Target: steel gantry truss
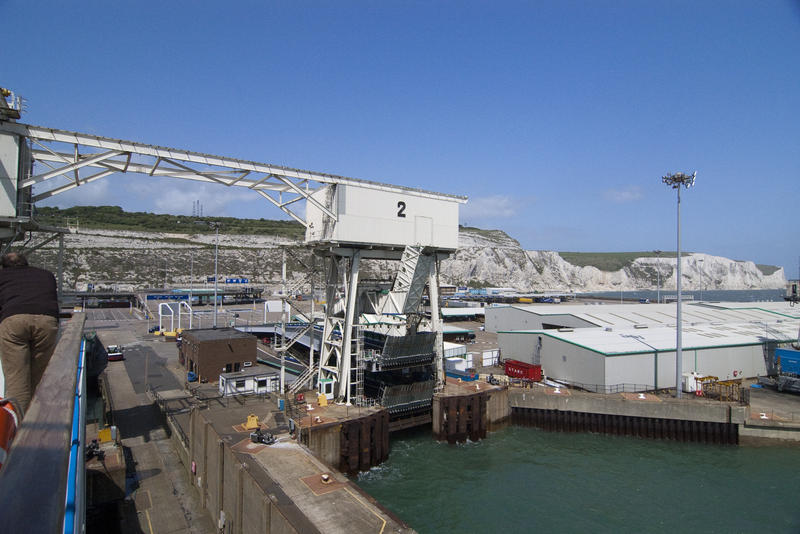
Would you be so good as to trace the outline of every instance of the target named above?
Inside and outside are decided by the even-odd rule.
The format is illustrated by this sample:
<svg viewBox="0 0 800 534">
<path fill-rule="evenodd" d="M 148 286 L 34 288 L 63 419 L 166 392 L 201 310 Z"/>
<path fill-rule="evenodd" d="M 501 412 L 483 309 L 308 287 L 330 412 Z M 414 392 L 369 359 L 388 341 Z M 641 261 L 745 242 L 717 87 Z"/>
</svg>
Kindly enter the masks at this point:
<svg viewBox="0 0 800 534">
<path fill-rule="evenodd" d="M 338 222 L 337 208 L 314 193 L 325 187 L 341 185 L 390 193 L 411 193 L 415 197 L 461 203 L 466 202 L 466 197 L 268 164 L 31 125 L 15 122 L 17 116 L 0 113 L 0 137 L 19 139 L 21 157 L 19 165 L 14 162 L 4 167 L 12 173 L 0 178 L 16 180 L 6 190 L 11 213 L 0 213 L 0 239 L 7 247 L 27 230 L 65 232 L 65 229 L 45 229 L 33 220 L 32 204 L 117 173 L 131 173 L 150 176 L 182 179 L 252 190 L 309 230 L 314 224 L 306 220 L 307 202 L 322 213 L 327 221 Z M 359 265 L 362 258 L 402 260 L 403 267 L 393 290 L 378 307 L 378 314 L 418 314 L 424 288 L 427 282 L 431 302 L 432 327 L 437 333 L 437 369 L 442 367 L 441 329 L 438 306 L 438 277 L 439 259 L 447 256 L 447 249 L 409 247 L 404 252 L 395 246 L 362 244 L 349 248 L 347 244 L 334 241 L 317 241 L 315 246 L 324 248 L 324 252 L 316 251 L 327 260 L 325 319 L 318 368 L 313 361 L 313 307 L 307 330 L 312 334 L 312 353 L 308 371 L 300 382 L 311 384 L 314 378 L 333 380 L 337 386 L 337 397 L 348 403 L 355 397 L 361 397 L 360 338 L 357 320 Z M 305 331 L 281 342 L 282 356 Z M 4 141 L 7 148 L 17 141 Z M 397 217 L 405 217 L 401 209 Z M 444 375 L 441 370 L 440 385 Z"/>
<path fill-rule="evenodd" d="M 310 194 L 325 184 L 343 184 L 386 191 L 413 191 L 418 195 L 434 198 L 464 198 L 445 194 L 275 165 L 206 154 L 80 133 L 0 120 L 0 131 L 24 137 L 30 141 L 34 161 L 46 167 L 46 171 L 19 179 L 19 189 L 41 185 L 56 178 L 66 178 L 67 182 L 34 194 L 30 200 L 34 203 L 116 173 L 136 173 L 151 176 L 176 178 L 223 185 L 242 187 L 255 191 L 293 219 L 307 227 L 303 210 L 296 209 L 297 202 L 304 200 L 311 203 L 334 221 L 338 219 L 334 212 Z"/>
</svg>

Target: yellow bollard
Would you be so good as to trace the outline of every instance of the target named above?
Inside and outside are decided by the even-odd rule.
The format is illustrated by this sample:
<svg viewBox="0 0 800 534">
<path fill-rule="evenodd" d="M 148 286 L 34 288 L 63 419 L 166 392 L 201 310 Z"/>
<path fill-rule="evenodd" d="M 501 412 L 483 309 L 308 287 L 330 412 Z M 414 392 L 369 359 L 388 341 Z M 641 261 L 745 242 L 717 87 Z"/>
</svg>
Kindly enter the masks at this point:
<svg viewBox="0 0 800 534">
<path fill-rule="evenodd" d="M 247 416 L 247 420 L 245 426 L 246 430 L 254 430 L 259 428 L 259 417 L 252 413 Z"/>
</svg>

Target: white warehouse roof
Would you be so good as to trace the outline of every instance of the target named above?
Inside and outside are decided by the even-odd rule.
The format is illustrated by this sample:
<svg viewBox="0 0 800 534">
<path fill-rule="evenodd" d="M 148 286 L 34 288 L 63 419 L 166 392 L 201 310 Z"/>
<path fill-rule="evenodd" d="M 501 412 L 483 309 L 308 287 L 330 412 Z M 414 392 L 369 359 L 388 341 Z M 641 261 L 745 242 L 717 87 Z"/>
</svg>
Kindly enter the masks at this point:
<svg viewBox="0 0 800 534">
<path fill-rule="evenodd" d="M 511 305 L 515 309 L 544 317 L 571 316 L 601 327 L 627 328 L 637 325 L 659 326 L 674 326 L 676 322 L 676 304 L 622 304 L 600 305 L 577 304 L 561 305 Z M 682 307 L 682 318 L 685 325 L 691 325 L 715 323 L 773 322 L 780 318 L 793 319 L 800 319 L 800 308 L 790 307 L 788 302 L 728 303 L 685 302 Z"/>
<path fill-rule="evenodd" d="M 676 347 L 676 331 L 674 327 L 667 327 L 610 329 L 596 328 L 588 328 L 511 331 L 501 331 L 500 334 L 519 334 L 542 335 L 557 339 L 608 356 L 615 355 L 675 351 Z M 769 323 L 759 322 L 693 325 L 682 327 L 682 348 L 686 351 L 725 347 L 751 345 L 761 345 L 767 339 L 782 342 L 793 342 L 798 340 L 798 331 L 800 320 L 790 319 L 781 319 L 779 323 L 774 317 Z"/>
</svg>

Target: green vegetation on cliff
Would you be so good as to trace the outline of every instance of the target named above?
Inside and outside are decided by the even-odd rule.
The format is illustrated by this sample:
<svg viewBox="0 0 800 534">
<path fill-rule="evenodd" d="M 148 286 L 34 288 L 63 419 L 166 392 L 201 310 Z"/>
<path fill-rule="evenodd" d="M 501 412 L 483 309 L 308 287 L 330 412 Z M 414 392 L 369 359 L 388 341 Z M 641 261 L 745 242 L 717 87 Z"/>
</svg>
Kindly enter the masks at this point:
<svg viewBox="0 0 800 534">
<path fill-rule="evenodd" d="M 776 266 L 760 264 L 756 264 L 756 267 L 766 276 L 772 275 L 773 274 L 781 268 L 777 266 Z"/>
<path fill-rule="evenodd" d="M 294 221 L 257 219 L 241 219 L 230 217 L 195 217 L 180 215 L 157 214 L 142 212 L 126 212 L 117 206 L 76 206 L 71 208 L 37 207 L 35 218 L 42 224 L 56 226 L 78 225 L 83 228 L 151 232 L 161 232 L 195 234 L 211 233 L 215 231 L 206 223 L 211 222 L 220 222 L 220 233 L 235 234 L 270 235 L 294 239 L 302 239 L 304 232 L 303 226 Z"/>
<path fill-rule="evenodd" d="M 612 252 L 608 253 L 598 252 L 559 252 L 559 254 L 564 260 L 573 265 L 580 267 L 593 266 L 602 271 L 609 272 L 614 272 L 629 266 L 638 258 L 659 256 L 651 251 L 646 252 Z M 676 252 L 665 251 L 660 254 L 660 257 L 667 258 L 676 258 Z M 683 257 L 688 256 L 688 252 L 682 252 Z"/>
</svg>

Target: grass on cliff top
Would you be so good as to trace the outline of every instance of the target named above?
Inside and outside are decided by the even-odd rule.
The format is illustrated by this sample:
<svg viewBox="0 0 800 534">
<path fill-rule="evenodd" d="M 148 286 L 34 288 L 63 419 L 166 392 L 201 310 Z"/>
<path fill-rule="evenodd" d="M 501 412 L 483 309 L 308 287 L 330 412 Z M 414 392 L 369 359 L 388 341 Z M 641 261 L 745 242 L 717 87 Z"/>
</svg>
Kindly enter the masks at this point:
<svg viewBox="0 0 800 534">
<path fill-rule="evenodd" d="M 243 234 L 276 236 L 294 239 L 302 239 L 305 231 L 303 226 L 294 221 L 257 219 L 241 219 L 230 217 L 195 217 L 180 215 L 157 214 L 142 212 L 126 212 L 117 206 L 77 206 L 64 209 L 52 207 L 37 207 L 35 218 L 43 225 L 64 226 L 77 224 L 82 228 L 93 229 L 139 231 L 144 232 L 163 232 L 193 234 L 203 234 L 214 233 L 214 229 L 208 226 L 207 222 L 219 222 L 221 234 Z"/>
<path fill-rule="evenodd" d="M 647 251 L 645 252 L 615 252 L 611 253 L 593 252 L 559 252 L 559 255 L 567 262 L 578 267 L 593 266 L 602 271 L 611 272 L 617 271 L 631 265 L 637 258 L 650 257 L 658 257 L 653 251 Z M 780 267 L 769 265 L 757 264 L 756 266 L 765 276 L 769 276 L 779 270 Z M 659 255 L 664 258 L 676 258 L 676 251 L 664 251 Z M 688 256 L 690 252 L 682 252 L 682 257 Z"/>
<path fill-rule="evenodd" d="M 474 227 L 459 225 L 459 232 L 468 232 L 473 233 L 492 240 L 498 240 L 503 239 L 518 242 L 512 238 L 506 233 L 504 231 L 495 229 L 493 230 L 482 229 Z"/>
<path fill-rule="evenodd" d="M 602 271 L 611 272 L 617 271 L 631 265 L 635 259 L 645 257 L 658 257 L 655 253 L 651 251 L 645 252 L 612 252 L 608 253 L 598 252 L 559 252 L 559 254 L 564 260 L 573 265 L 580 267 L 593 266 Z M 660 256 L 664 258 L 676 258 L 676 252 L 663 251 Z M 689 252 L 683 252 L 682 257 L 688 256 Z"/>
<path fill-rule="evenodd" d="M 769 276 L 773 274 L 778 271 L 781 267 L 771 265 L 757 264 L 756 263 L 756 267 L 766 276 Z"/>
</svg>

